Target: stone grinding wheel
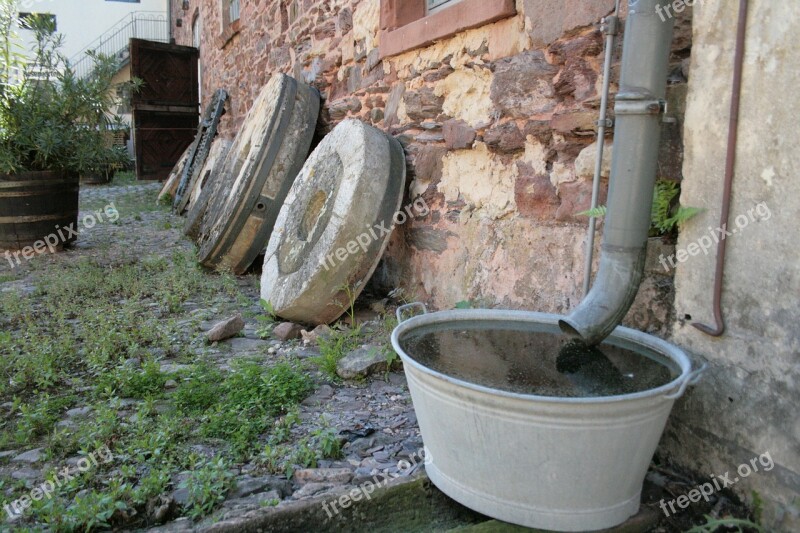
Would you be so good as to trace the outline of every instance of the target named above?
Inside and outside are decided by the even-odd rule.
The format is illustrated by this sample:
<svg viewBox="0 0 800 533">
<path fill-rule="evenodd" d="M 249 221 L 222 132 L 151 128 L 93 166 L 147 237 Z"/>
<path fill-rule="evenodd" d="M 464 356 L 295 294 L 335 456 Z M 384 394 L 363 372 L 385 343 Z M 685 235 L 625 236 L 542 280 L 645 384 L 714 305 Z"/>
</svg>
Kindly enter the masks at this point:
<svg viewBox="0 0 800 533">
<path fill-rule="evenodd" d="M 204 240 L 202 232 L 203 224 L 208 218 L 208 212 L 209 206 L 217 195 L 227 194 L 230 188 L 229 183 L 222 179 L 220 175 L 225 160 L 230 149 L 230 145 L 225 155 L 216 161 L 216 166 L 208 175 L 205 183 L 199 193 L 197 200 L 192 203 L 186 214 L 187 220 L 182 233 L 198 243 Z"/>
<path fill-rule="evenodd" d="M 204 164 L 192 189 L 187 193 L 188 201 L 186 206 L 189 213 L 202 198 L 204 203 L 199 207 L 200 213 L 196 214 L 195 218 L 201 220 L 207 206 L 210 194 L 213 189 L 214 177 L 219 174 L 223 162 L 232 144 L 232 141 L 222 138 L 216 138 L 213 143 Z M 188 220 L 186 228 L 188 231 L 189 225 Z M 185 230 L 185 234 L 189 235 L 189 232 Z"/>
<path fill-rule="evenodd" d="M 220 172 L 220 179 L 231 184 L 228 193 L 224 184 L 212 199 L 201 230 L 200 262 L 206 266 L 222 270 L 230 270 L 237 274 L 242 274 L 265 248 L 284 200 L 309 151 L 319 114 L 320 98 L 317 90 L 283 74 L 275 74 L 262 90 L 246 117 L 242 128 L 237 135 Z"/>
<path fill-rule="evenodd" d="M 190 155 L 189 164 L 185 166 L 181 175 L 173 206 L 174 211 L 180 215 L 187 210 L 193 191 L 196 187 L 201 175 L 201 171 L 209 154 L 218 130 L 220 120 L 225 111 L 225 104 L 228 98 L 227 92 L 223 89 L 218 89 L 214 94 L 201 119 L 198 129 L 197 136 L 193 144 L 194 148 Z"/>
<path fill-rule="evenodd" d="M 261 290 L 262 298 L 270 302 L 278 315 L 285 319 L 304 323 L 321 324 L 333 322 L 348 308 L 351 298 L 357 297 L 374 271 L 388 243 L 392 226 L 401 222 L 399 211 L 405 188 L 406 169 L 403 148 L 397 140 L 380 131 L 357 120 L 349 119 L 339 124 L 312 153 L 293 185 L 280 212 L 264 261 Z"/>
<path fill-rule="evenodd" d="M 166 197 L 173 198 L 176 192 L 179 184 L 180 177 L 188 161 L 192 148 L 191 144 L 184 152 L 169 175 L 164 185 L 157 198 L 157 202 L 162 203 Z"/>
</svg>

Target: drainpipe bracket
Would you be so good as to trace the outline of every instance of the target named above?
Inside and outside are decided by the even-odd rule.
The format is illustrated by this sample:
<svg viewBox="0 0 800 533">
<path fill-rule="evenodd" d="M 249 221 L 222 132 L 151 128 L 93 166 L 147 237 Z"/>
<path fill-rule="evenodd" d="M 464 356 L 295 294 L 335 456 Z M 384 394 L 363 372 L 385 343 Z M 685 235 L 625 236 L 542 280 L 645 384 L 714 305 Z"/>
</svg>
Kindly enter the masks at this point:
<svg viewBox="0 0 800 533">
<path fill-rule="evenodd" d="M 677 124 L 678 121 L 676 117 L 672 116 L 667 116 L 668 112 L 669 112 L 668 103 L 666 100 L 661 100 L 662 106 L 663 106 L 661 112 L 663 116 L 662 122 L 668 124 Z"/>
<path fill-rule="evenodd" d="M 620 22 L 617 16 L 612 15 L 606 17 L 602 19 L 601 24 L 601 30 L 604 35 L 611 36 L 615 36 L 619 35 Z"/>
<path fill-rule="evenodd" d="M 617 99 L 615 106 L 615 115 L 659 115 L 665 112 L 666 106 L 666 102 L 661 99 L 641 99 L 623 100 Z"/>
<path fill-rule="evenodd" d="M 609 118 L 604 119 L 606 120 L 600 120 L 596 121 L 595 125 L 599 127 L 609 128 L 613 128 L 614 124 L 614 123 L 613 119 Z"/>
</svg>

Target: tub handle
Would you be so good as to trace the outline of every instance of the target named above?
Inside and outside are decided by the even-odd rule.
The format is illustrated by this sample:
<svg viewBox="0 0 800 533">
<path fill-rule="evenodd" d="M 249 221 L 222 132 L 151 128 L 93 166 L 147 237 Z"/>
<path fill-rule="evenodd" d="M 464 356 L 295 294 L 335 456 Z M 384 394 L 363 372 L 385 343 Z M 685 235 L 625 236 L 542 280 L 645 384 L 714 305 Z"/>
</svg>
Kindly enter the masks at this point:
<svg viewBox="0 0 800 533">
<path fill-rule="evenodd" d="M 404 322 L 403 313 L 416 308 L 421 310 L 421 314 L 427 314 L 427 309 L 424 303 L 420 302 L 413 302 L 415 303 L 406 304 L 401 306 L 397 308 L 396 313 L 397 318 L 399 323 Z"/>
<path fill-rule="evenodd" d="M 680 398 L 684 393 L 687 387 L 697 384 L 708 367 L 707 363 L 703 363 L 699 368 L 689 373 L 684 380 L 676 392 L 665 395 L 665 399 L 672 400 Z"/>
</svg>

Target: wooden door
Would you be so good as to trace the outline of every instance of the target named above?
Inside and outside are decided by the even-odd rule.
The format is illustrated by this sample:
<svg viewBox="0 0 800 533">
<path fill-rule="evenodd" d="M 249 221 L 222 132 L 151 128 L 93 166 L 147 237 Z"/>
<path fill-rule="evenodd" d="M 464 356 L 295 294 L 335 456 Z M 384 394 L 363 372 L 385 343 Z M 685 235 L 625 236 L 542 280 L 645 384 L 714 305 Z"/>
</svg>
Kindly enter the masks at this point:
<svg viewBox="0 0 800 533">
<path fill-rule="evenodd" d="M 144 81 L 142 89 L 132 96 L 134 149 L 136 160 L 136 175 L 139 180 L 165 180 L 181 155 L 194 139 L 198 124 L 199 95 L 198 90 L 198 67 L 199 53 L 196 48 L 136 39 L 131 39 L 131 75 Z"/>
</svg>

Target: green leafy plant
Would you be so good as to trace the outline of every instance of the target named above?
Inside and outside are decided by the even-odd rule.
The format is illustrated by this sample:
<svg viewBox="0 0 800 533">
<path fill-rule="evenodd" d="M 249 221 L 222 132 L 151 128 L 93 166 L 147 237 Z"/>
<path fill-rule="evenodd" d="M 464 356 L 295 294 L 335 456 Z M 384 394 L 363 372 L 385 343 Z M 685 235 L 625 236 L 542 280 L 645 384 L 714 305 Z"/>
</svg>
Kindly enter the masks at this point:
<svg viewBox="0 0 800 533">
<path fill-rule="evenodd" d="M 230 446 L 233 452 L 240 457 L 248 455 L 258 437 L 270 427 L 275 417 L 289 411 L 301 401 L 311 391 L 312 386 L 308 376 L 301 372 L 295 363 L 282 361 L 271 367 L 265 368 L 252 361 L 244 361 L 236 364 L 234 369 L 221 384 L 217 381 L 213 382 L 216 401 L 203 412 L 199 431 L 204 437 L 224 439 Z"/>
<path fill-rule="evenodd" d="M 340 459 L 342 456 L 342 440 L 338 437 L 336 429 L 328 426 L 325 426 L 316 430 L 311 433 L 315 448 L 319 453 L 322 458 Z"/>
<path fill-rule="evenodd" d="M 601 205 L 594 208 L 584 211 L 577 213 L 577 215 L 597 218 L 604 217 L 607 213 L 607 206 Z"/>
<path fill-rule="evenodd" d="M 224 500 L 227 494 L 235 485 L 235 477 L 226 461 L 222 458 L 216 458 L 205 463 L 199 463 L 180 487 L 188 490 L 187 506 L 189 510 L 189 516 L 194 519 L 200 518 L 210 513 L 220 503 Z"/>
<path fill-rule="evenodd" d="M 270 472 L 276 474 L 282 474 L 291 478 L 295 470 L 299 468 L 315 468 L 321 459 L 340 459 L 342 455 L 342 442 L 335 429 L 329 426 L 326 420 L 322 419 L 322 425 L 304 437 L 290 444 L 283 443 L 290 438 L 285 434 L 273 433 L 262 451 L 257 458 L 257 462 Z"/>
<path fill-rule="evenodd" d="M 680 224 L 690 219 L 702 211 L 702 209 L 694 207 L 678 205 L 678 199 L 680 192 L 680 185 L 676 182 L 668 180 L 657 180 L 655 189 L 652 209 L 651 222 L 652 227 L 661 234 L 670 233 Z"/>
<path fill-rule="evenodd" d="M 277 318 L 272 304 L 268 301 L 261 299 L 260 304 L 265 313 L 264 315 L 260 315 L 256 317 L 260 325 L 256 328 L 256 333 L 260 338 L 265 339 L 271 337 Z"/>
<path fill-rule="evenodd" d="M 120 68 L 114 57 L 89 52 L 94 68 L 88 76 L 79 77 L 60 51 L 64 37 L 55 32 L 55 21 L 49 17 L 33 16 L 26 19 L 27 27 L 35 34 L 32 56 L 29 60 L 19 49 L 17 36 L 14 30 L 17 20 L 16 0 L 0 0 L 0 172 L 11 174 L 27 171 L 53 170 L 84 174 L 107 172 L 113 167 L 121 167 L 130 162 L 124 148 L 113 146 L 113 131 L 125 128 L 121 119 L 108 111 L 116 104 L 117 85 L 111 80 Z M 134 80 L 129 83 L 131 90 L 137 90 L 142 81 Z"/>
<path fill-rule="evenodd" d="M 110 387 L 119 397 L 142 399 L 153 396 L 159 396 L 163 391 L 164 385 L 169 378 L 168 374 L 163 374 L 158 363 L 151 359 L 143 362 L 140 368 L 135 368 L 125 362 L 110 372 L 102 375 L 98 380 L 98 384 L 103 388 Z"/>
<path fill-rule="evenodd" d="M 352 328 L 340 327 L 337 325 L 328 336 L 320 336 L 317 341 L 320 351 L 320 356 L 310 357 L 310 361 L 316 365 L 323 373 L 333 380 L 338 380 L 337 369 L 338 362 L 351 351 L 359 347 L 362 343 L 363 339 L 361 327 Z"/>
</svg>

